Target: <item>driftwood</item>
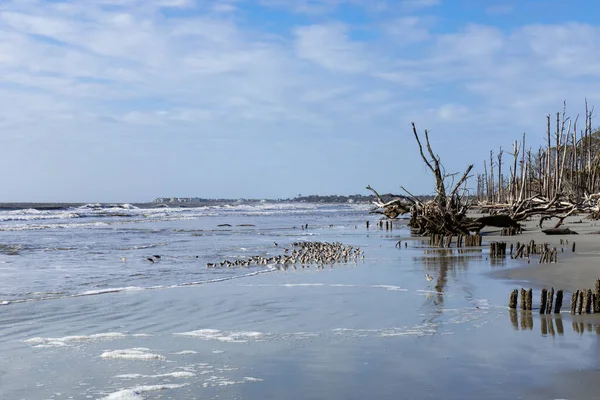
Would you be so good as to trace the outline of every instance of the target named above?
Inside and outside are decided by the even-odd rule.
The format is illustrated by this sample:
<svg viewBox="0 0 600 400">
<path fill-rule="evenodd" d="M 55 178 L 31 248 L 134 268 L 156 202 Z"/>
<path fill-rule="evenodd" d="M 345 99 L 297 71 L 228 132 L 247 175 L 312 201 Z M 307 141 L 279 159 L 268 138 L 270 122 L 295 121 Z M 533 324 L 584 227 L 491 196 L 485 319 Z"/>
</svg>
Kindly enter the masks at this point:
<svg viewBox="0 0 600 400">
<path fill-rule="evenodd" d="M 520 224 L 514 220 L 508 215 L 504 214 L 494 215 L 477 218 L 475 221 L 483 226 L 489 226 L 505 228 L 511 227 L 516 228 L 520 228 Z"/>
<path fill-rule="evenodd" d="M 546 229 L 542 230 L 542 232 L 548 235 L 571 235 L 578 234 L 578 233 L 568 228 L 549 228 L 551 229 Z"/>
<path fill-rule="evenodd" d="M 373 203 L 378 207 L 370 212 L 382 214 L 391 219 L 396 219 L 398 216 L 406 214 L 411 211 L 411 205 L 415 203 L 411 199 L 404 196 L 393 195 L 393 199 L 387 202 L 385 202 L 378 192 L 369 185 L 366 188 L 375 194 L 376 199 Z"/>
<path fill-rule="evenodd" d="M 413 134 L 418 145 L 421 158 L 435 179 L 435 190 L 436 194 L 434 199 L 426 202 L 421 201 L 407 190 L 401 187 L 408 196 L 395 196 L 391 200 L 385 201 L 370 185 L 366 188 L 374 193 L 377 200 L 373 202 L 377 207 L 373 212 L 381 213 L 387 217 L 393 219 L 403 214 L 410 212 L 409 226 L 414 233 L 425 236 L 438 234 L 449 235 L 467 235 L 471 232 L 481 230 L 481 224 L 465 216 L 470 205 L 465 199 L 466 190 L 463 186 L 469 177 L 473 165 L 469 165 L 458 181 L 447 191 L 446 184 L 449 178 L 454 178 L 457 174 L 445 175 L 439 158 L 433 151 L 429 140 L 428 131 L 424 131 L 426 153 L 414 123 L 412 123 Z"/>
</svg>

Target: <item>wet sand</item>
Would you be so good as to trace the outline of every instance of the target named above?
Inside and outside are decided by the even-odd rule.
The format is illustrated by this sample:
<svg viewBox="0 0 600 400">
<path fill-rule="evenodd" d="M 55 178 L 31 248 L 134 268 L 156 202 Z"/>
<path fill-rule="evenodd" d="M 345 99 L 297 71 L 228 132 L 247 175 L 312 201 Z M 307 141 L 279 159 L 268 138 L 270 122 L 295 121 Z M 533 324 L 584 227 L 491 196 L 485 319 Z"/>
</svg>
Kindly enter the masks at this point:
<svg viewBox="0 0 600 400">
<path fill-rule="evenodd" d="M 512 260 L 523 265 L 494 271 L 489 276 L 515 283 L 515 287 L 531 287 L 535 289 L 552 287 L 565 290 L 565 298 L 570 299 L 572 292 L 578 289 L 589 288 L 593 289 L 596 279 L 600 279 L 600 235 L 595 233 L 600 231 L 600 222 L 588 219 L 583 215 L 566 218 L 563 225 L 578 233 L 577 235 L 546 235 L 539 229 L 539 216 L 524 224 L 526 231 L 519 235 L 512 237 L 500 236 L 500 229 L 488 228 L 482 232 L 486 241 L 506 241 L 507 245 L 526 242 L 533 240 L 537 243 L 547 243 L 558 249 L 558 263 L 540 264 L 537 255 L 532 257 L 528 263 L 527 259 Z M 590 365 L 583 361 L 579 368 L 550 375 L 545 383 L 525 393 L 523 398 L 532 399 L 593 399 L 598 398 L 600 367 L 597 362 Z M 595 332 L 600 334 L 600 315 L 570 315 L 568 308 L 563 307 L 562 315 L 540 316 L 542 336 L 553 335 L 557 327 L 559 334 L 564 329 L 583 336 L 587 332 Z M 592 359 L 598 359 L 600 351 L 598 344 L 588 347 Z M 543 229 L 553 227 L 557 220 L 545 221 Z M 540 300 L 534 295 L 534 308 Z M 572 251 L 575 242 L 575 252 Z"/>
<path fill-rule="evenodd" d="M 542 264 L 538 263 L 538 256 L 532 256 L 528 264 L 528 259 L 516 260 L 523 265 L 513 268 L 495 271 L 490 274 L 494 277 L 517 282 L 526 283 L 531 287 L 540 288 L 542 287 L 560 289 L 570 292 L 584 288 L 594 288 L 596 279 L 600 279 L 600 235 L 593 232 L 600 232 L 600 222 L 587 219 L 583 216 L 568 217 L 563 225 L 578 233 L 577 235 L 545 235 L 538 226 L 539 217 L 525 223 L 526 231 L 519 235 L 511 237 L 500 236 L 500 230 L 495 228 L 487 228 L 483 232 L 486 241 L 507 241 L 507 247 L 518 242 L 527 243 L 532 239 L 537 243 L 546 243 L 558 249 L 558 263 Z M 549 228 L 555 225 L 555 220 L 545 222 L 544 228 Z M 575 241 L 575 253 L 571 250 Z M 559 244 L 562 238 L 563 244 Z"/>
</svg>

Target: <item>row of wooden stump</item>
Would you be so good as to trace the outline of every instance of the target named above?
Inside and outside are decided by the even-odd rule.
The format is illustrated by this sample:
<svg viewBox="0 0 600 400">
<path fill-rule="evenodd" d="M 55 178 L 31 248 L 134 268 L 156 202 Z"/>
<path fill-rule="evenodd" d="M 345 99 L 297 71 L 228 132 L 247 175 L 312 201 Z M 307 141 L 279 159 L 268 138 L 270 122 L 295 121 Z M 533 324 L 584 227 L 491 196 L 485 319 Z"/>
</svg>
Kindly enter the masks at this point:
<svg viewBox="0 0 600 400">
<path fill-rule="evenodd" d="M 386 231 L 389 230 L 393 230 L 393 221 L 385 220 L 379 220 L 378 224 L 378 228 L 382 230 L 385 229 Z M 369 229 L 370 225 L 370 223 L 367 219 L 366 224 L 366 229 Z"/>
<path fill-rule="evenodd" d="M 573 293 L 571 299 L 570 310 L 571 314 L 594 313 L 600 313 L 600 278 L 595 283 L 595 290 L 589 289 L 578 290 Z M 545 289 L 541 290 L 539 314 L 543 314 L 560 313 L 563 301 L 563 290 L 557 290 L 555 299 L 554 287 L 549 290 Z M 530 287 L 529 291 L 522 288 L 520 290 L 521 310 L 532 310 L 533 291 Z M 519 297 L 519 290 L 517 288 L 510 293 L 508 305 L 510 309 L 517 309 Z"/>
<path fill-rule="evenodd" d="M 521 227 L 506 227 L 501 229 L 501 236 L 514 236 L 523 232 Z"/>
<path fill-rule="evenodd" d="M 482 245 L 482 239 L 481 235 L 457 235 L 456 240 L 456 248 L 469 247 L 476 247 Z M 451 246 L 453 239 L 453 235 L 432 234 L 429 238 L 429 245 L 433 247 L 444 247 L 448 248 Z"/>
<path fill-rule="evenodd" d="M 540 314 L 549 314 L 553 312 L 554 291 L 554 287 L 549 291 L 546 289 L 542 289 L 540 305 Z M 520 291 L 521 305 L 521 310 L 532 310 L 533 292 L 531 288 L 527 291 L 522 287 Z M 516 309 L 518 305 L 519 291 L 520 290 L 516 289 L 511 292 L 509 299 L 509 309 Z M 556 294 L 556 301 L 554 307 L 554 313 L 559 314 L 562 307 L 563 295 L 563 290 L 558 290 Z"/>
<path fill-rule="evenodd" d="M 555 246 L 551 248 L 548 243 L 536 244 L 533 239 L 528 243 L 523 243 L 517 242 L 516 246 L 510 243 L 509 253 L 512 258 L 529 258 L 533 255 L 539 255 L 539 263 L 556 263 L 558 260 L 558 250 Z M 458 235 L 456 241 L 456 248 L 467 247 L 472 247 L 481 246 L 483 238 L 479 235 Z M 448 248 L 452 245 L 453 235 L 448 235 L 434 234 L 429 237 L 429 246 L 434 247 Z M 505 257 L 507 254 L 507 242 L 490 242 L 490 258 L 496 258 Z M 572 251 L 575 252 L 575 242 L 572 243 Z"/>
</svg>

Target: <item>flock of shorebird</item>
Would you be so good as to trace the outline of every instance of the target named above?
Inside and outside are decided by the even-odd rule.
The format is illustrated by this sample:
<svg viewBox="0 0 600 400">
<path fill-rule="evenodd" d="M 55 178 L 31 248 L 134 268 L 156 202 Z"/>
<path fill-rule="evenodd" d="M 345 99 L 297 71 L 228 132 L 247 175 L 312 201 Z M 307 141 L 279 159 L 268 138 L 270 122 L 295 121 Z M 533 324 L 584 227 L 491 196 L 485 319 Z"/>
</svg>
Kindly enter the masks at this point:
<svg viewBox="0 0 600 400">
<path fill-rule="evenodd" d="M 359 260 L 364 260 L 364 252 L 359 247 L 355 247 L 337 242 L 332 243 L 326 242 L 296 242 L 291 245 L 292 249 L 284 248 L 281 255 L 267 257 L 258 255 L 250 257 L 246 259 L 238 259 L 234 261 L 225 260 L 218 263 L 206 263 L 207 268 L 232 267 L 246 267 L 264 265 L 272 265 L 276 268 L 285 270 L 289 267 L 296 269 L 300 266 L 303 268 L 307 268 L 314 264 L 318 268 L 322 268 L 326 265 L 332 265 L 338 263 L 356 262 Z M 275 241 L 274 246 L 279 246 Z"/>
</svg>

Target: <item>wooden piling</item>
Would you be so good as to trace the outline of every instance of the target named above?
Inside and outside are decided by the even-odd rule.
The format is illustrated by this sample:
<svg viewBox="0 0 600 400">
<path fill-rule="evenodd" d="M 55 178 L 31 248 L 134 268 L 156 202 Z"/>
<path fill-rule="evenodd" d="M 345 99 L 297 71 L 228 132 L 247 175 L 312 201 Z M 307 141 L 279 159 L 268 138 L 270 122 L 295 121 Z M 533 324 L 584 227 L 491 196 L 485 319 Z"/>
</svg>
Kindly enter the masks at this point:
<svg viewBox="0 0 600 400">
<path fill-rule="evenodd" d="M 577 303 L 579 296 L 579 290 L 576 290 L 576 291 L 572 293 L 572 297 L 570 307 L 571 310 L 571 314 L 575 314 L 576 313 Z"/>
<path fill-rule="evenodd" d="M 575 240 L 574 242 L 573 240 L 572 248 L 572 252 L 575 252 L 576 246 Z"/>
<path fill-rule="evenodd" d="M 597 281 L 596 279 L 595 290 L 594 309 L 594 313 L 600 313 L 600 279 L 598 279 Z"/>
<path fill-rule="evenodd" d="M 582 311 L 584 303 L 585 293 L 585 289 L 577 292 L 579 293 L 578 299 L 577 312 L 578 314 L 582 314 Z"/>
<path fill-rule="evenodd" d="M 532 288 L 531 288 L 527 290 L 526 295 L 526 307 L 525 309 L 530 311 L 532 310 L 532 306 L 533 294 Z"/>
<path fill-rule="evenodd" d="M 541 292 L 540 305 L 540 314 L 544 314 L 546 311 L 547 298 L 548 296 L 547 289 L 543 288 Z"/>
<path fill-rule="evenodd" d="M 591 313 L 592 299 L 592 290 L 590 289 L 588 289 L 585 294 L 585 298 L 584 305 L 585 313 L 587 314 Z"/>
<path fill-rule="evenodd" d="M 512 291 L 509 298 L 509 308 L 511 309 L 515 309 L 517 308 L 518 296 L 518 290 L 516 289 Z"/>
<path fill-rule="evenodd" d="M 521 305 L 521 309 L 524 310 L 526 309 L 526 303 L 527 305 L 526 298 L 526 290 L 523 288 L 522 287 L 520 291 Z"/>
<path fill-rule="evenodd" d="M 556 294 L 556 301 L 554 309 L 554 313 L 557 314 L 559 314 L 562 307 L 563 295 L 563 290 L 558 290 Z"/>
<path fill-rule="evenodd" d="M 546 314 L 551 314 L 552 312 L 553 303 L 554 299 L 554 288 L 552 287 L 548 292 L 547 299 Z"/>
</svg>

